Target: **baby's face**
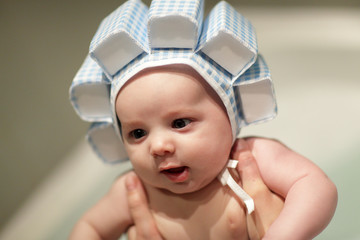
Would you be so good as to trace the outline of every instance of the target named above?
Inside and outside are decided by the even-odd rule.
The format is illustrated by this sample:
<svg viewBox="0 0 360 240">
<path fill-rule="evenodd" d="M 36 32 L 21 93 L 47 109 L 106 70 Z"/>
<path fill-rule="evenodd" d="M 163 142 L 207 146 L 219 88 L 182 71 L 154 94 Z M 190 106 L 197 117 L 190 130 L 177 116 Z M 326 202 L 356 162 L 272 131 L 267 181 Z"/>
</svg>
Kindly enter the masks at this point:
<svg viewBox="0 0 360 240">
<path fill-rule="evenodd" d="M 135 171 L 145 183 L 155 187 L 168 190 L 175 193 L 187 193 L 197 191 L 215 179 L 227 162 L 232 144 L 232 135 L 230 123 L 228 117 L 220 100 L 216 94 L 194 70 L 184 65 L 177 65 L 170 67 L 153 68 L 138 74 L 123 87 L 116 100 L 116 111 L 121 124 L 124 144 Z"/>
</svg>

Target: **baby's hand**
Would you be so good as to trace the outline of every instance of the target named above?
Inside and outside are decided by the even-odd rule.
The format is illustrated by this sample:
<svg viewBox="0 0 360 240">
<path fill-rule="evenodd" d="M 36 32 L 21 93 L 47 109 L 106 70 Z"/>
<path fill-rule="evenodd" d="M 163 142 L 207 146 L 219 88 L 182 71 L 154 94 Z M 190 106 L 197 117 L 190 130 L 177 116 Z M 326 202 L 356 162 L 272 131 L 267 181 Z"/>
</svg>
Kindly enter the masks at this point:
<svg viewBox="0 0 360 240">
<path fill-rule="evenodd" d="M 128 240 L 161 240 L 162 238 L 159 233 L 157 229 L 156 225 L 149 208 L 147 199 L 143 188 L 141 183 L 138 178 L 135 174 L 129 174 L 125 180 L 127 191 L 128 200 L 130 212 L 135 224 L 128 229 Z"/>
<path fill-rule="evenodd" d="M 250 239 L 261 239 L 265 234 L 267 230 L 279 215 L 283 207 L 284 203 L 283 199 L 271 191 L 265 184 L 262 179 L 254 156 L 246 139 L 237 139 L 233 146 L 230 158 L 233 159 L 238 160 L 237 170 L 240 176 L 242 188 L 253 198 L 255 205 L 255 209 L 253 213 L 247 216 L 248 231 Z"/>
</svg>

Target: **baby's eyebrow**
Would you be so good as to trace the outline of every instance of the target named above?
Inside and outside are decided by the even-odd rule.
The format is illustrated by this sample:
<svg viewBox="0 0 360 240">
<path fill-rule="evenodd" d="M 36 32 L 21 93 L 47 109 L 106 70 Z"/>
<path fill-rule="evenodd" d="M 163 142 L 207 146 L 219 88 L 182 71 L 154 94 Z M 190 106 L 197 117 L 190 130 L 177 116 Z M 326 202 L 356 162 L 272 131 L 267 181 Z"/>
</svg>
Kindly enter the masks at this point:
<svg viewBox="0 0 360 240">
<path fill-rule="evenodd" d="M 183 115 L 183 117 L 187 117 L 185 116 L 187 115 L 195 114 L 197 112 L 195 108 L 193 107 L 184 107 L 176 108 L 175 106 L 175 109 L 169 110 L 166 115 L 168 116 L 172 116 Z"/>
<path fill-rule="evenodd" d="M 138 128 L 143 125 L 143 122 L 138 120 L 132 120 L 134 121 L 130 120 L 126 121 L 127 120 L 123 121 L 125 120 L 121 121 L 119 119 L 119 121 L 121 124 L 122 128 L 128 128 L 126 129 L 134 128 Z"/>
</svg>

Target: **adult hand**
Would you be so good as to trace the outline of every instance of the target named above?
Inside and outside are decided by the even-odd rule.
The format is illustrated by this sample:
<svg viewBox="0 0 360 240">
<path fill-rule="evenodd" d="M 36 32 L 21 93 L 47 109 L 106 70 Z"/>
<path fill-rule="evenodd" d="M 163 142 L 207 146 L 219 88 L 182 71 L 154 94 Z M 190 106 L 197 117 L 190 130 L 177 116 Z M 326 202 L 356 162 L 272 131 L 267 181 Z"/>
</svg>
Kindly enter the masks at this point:
<svg viewBox="0 0 360 240">
<path fill-rule="evenodd" d="M 125 182 L 127 190 L 128 201 L 131 215 L 135 224 L 128 229 L 128 240 L 161 240 L 162 238 L 157 228 L 149 208 L 148 203 L 144 189 L 141 183 L 136 174 L 130 174 L 126 177 Z"/>
<path fill-rule="evenodd" d="M 255 205 L 255 209 L 253 213 L 247 216 L 247 226 L 250 239 L 261 239 L 265 234 L 267 230 L 274 221 L 279 216 L 284 204 L 284 200 L 279 196 L 274 193 L 267 187 L 263 181 L 250 145 L 247 139 L 237 139 L 232 149 L 231 155 L 231 159 L 235 159 L 239 161 L 237 167 L 237 171 L 240 176 L 240 183 L 245 191 L 253 198 Z"/>
</svg>

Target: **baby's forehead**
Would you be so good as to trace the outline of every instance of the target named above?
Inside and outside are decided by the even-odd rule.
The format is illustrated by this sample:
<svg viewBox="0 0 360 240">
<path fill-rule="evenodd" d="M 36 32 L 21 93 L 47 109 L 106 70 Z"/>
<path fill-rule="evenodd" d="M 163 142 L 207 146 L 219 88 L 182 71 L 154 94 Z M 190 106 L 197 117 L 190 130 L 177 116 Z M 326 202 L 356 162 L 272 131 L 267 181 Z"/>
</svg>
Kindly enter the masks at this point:
<svg viewBox="0 0 360 240">
<path fill-rule="evenodd" d="M 120 90 L 117 97 L 121 96 L 122 101 L 132 98 L 137 97 L 139 92 L 137 89 L 146 89 L 146 96 L 156 97 L 157 94 L 166 95 L 167 99 L 176 97 L 180 99 L 189 98 L 200 100 L 205 100 L 213 102 L 221 106 L 221 108 L 225 109 L 224 103 L 216 92 L 200 74 L 195 69 L 188 65 L 184 64 L 174 64 L 163 66 L 148 68 L 141 71 L 128 80 L 127 82 Z M 148 102 L 152 102 L 150 98 Z"/>
<path fill-rule="evenodd" d="M 191 80 L 196 86 L 200 86 L 209 92 L 209 86 L 203 77 L 195 70 L 192 67 L 185 64 L 172 64 L 170 65 L 159 66 L 147 68 L 140 71 L 130 78 L 120 89 L 119 94 L 130 85 L 137 85 L 139 88 L 142 84 L 149 86 L 149 90 L 156 88 L 157 85 L 152 86 L 152 85 L 147 84 L 147 80 L 153 83 L 159 82 L 163 82 L 165 78 L 166 86 L 173 84 L 181 85 L 181 81 L 186 85 Z M 179 81 L 174 81 L 180 79 L 180 84 Z"/>
</svg>

